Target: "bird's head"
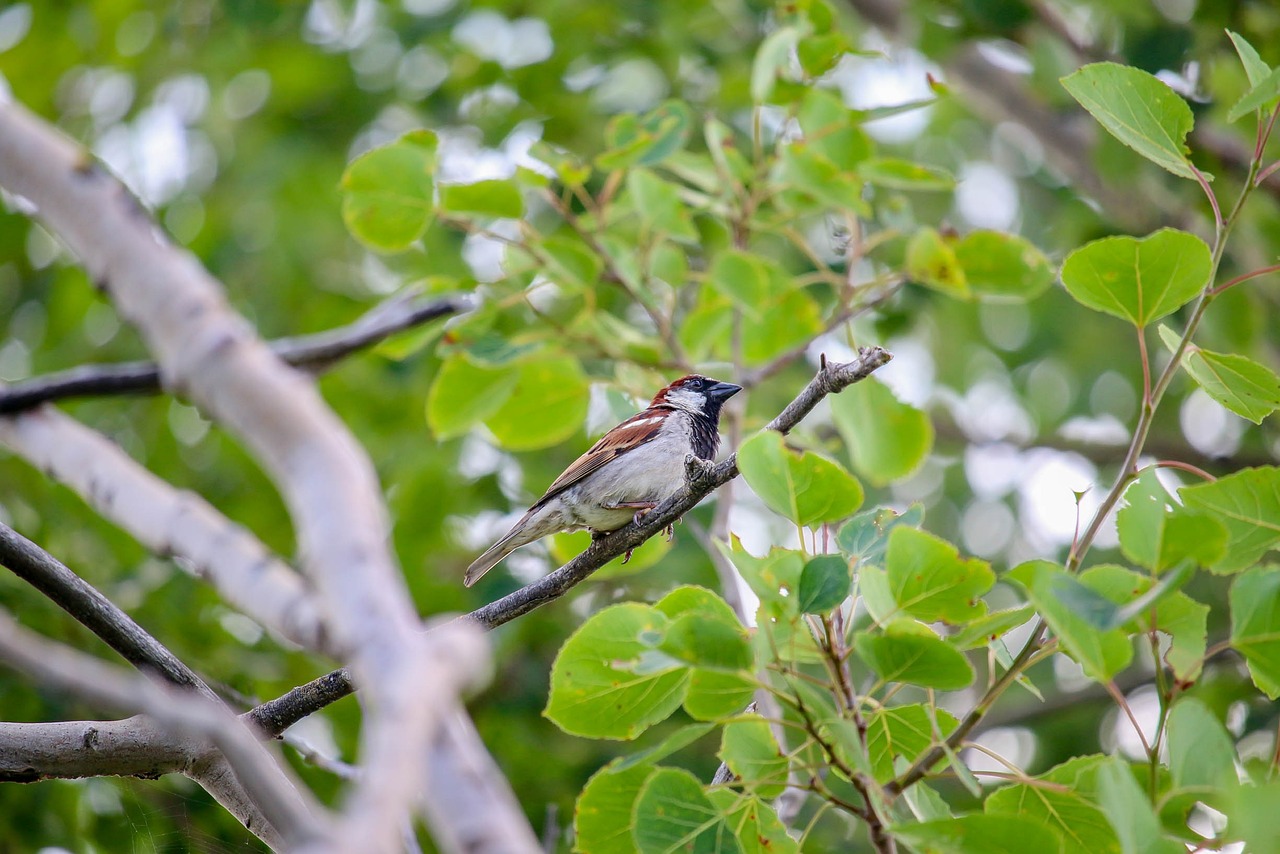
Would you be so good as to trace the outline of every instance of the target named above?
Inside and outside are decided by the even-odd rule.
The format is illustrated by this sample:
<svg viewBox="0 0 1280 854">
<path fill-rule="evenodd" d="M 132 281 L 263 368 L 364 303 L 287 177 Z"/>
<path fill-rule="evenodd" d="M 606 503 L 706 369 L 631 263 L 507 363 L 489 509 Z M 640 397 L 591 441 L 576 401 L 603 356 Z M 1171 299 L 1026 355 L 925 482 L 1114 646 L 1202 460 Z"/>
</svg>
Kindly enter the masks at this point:
<svg viewBox="0 0 1280 854">
<path fill-rule="evenodd" d="M 688 375 L 677 380 L 661 390 L 653 399 L 652 406 L 666 406 L 687 411 L 693 414 L 706 416 L 718 421 L 721 408 L 725 401 L 741 390 L 741 386 L 731 383 L 718 381 L 701 375 Z"/>
</svg>

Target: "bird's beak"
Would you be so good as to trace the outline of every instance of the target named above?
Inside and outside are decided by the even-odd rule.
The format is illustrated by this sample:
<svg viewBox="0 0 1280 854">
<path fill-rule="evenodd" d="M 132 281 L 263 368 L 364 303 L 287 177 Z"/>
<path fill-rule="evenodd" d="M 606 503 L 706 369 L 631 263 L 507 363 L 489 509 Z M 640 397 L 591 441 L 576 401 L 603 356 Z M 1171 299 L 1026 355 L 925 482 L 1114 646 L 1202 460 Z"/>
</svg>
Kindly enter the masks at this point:
<svg viewBox="0 0 1280 854">
<path fill-rule="evenodd" d="M 725 382 L 718 382 L 707 391 L 707 395 L 713 400 L 723 402 L 738 392 L 742 390 L 742 386 L 731 383 Z"/>
</svg>

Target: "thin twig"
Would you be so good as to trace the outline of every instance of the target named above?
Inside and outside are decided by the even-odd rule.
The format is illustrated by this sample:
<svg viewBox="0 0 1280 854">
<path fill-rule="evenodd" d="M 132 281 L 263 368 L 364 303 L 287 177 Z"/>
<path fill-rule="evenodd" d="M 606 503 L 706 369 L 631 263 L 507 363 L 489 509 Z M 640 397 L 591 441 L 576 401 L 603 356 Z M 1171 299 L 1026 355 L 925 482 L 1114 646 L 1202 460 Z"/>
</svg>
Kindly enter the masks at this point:
<svg viewBox="0 0 1280 854">
<path fill-rule="evenodd" d="M 413 292 L 399 295 L 379 305 L 351 324 L 309 335 L 283 338 L 269 342 L 271 349 L 288 364 L 319 371 L 345 357 L 378 343 L 396 333 L 470 308 L 469 301 L 458 296 L 427 301 Z M 160 371 L 155 362 L 140 362 L 84 366 L 0 386 L 0 415 L 11 414 L 54 400 L 78 397 L 156 393 L 162 389 Z"/>
</svg>

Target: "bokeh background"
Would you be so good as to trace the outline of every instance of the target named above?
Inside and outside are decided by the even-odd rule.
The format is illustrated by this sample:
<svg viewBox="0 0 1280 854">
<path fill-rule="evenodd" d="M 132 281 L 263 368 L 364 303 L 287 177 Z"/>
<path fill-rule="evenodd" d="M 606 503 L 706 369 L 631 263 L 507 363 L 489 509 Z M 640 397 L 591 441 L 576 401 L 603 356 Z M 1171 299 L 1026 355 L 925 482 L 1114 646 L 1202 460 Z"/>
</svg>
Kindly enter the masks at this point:
<svg viewBox="0 0 1280 854">
<path fill-rule="evenodd" d="M 269 338 L 344 324 L 408 282 L 449 294 L 501 276 L 501 249 L 495 242 L 433 225 L 421 251 L 380 257 L 347 236 L 337 184 L 349 159 L 414 127 L 441 134 L 443 174 L 456 180 L 510 176 L 540 139 L 588 157 L 601 151 L 608 119 L 676 98 L 742 129 L 751 126 L 751 58 L 779 15 L 771 2 L 455 2 L 451 0 L 313 0 L 309 2 L 47 0 L 0 4 L 0 89 L 91 147 L 226 286 L 232 303 Z M 1199 124 L 1190 141 L 1197 160 L 1228 192 L 1239 182 L 1253 131 L 1224 121 L 1232 101 L 1248 87 L 1223 29 L 1241 31 L 1271 63 L 1279 60 L 1280 9 L 1262 2 L 986 0 L 850 0 L 831 7 L 860 53 L 844 57 L 826 81 L 853 107 L 872 108 L 937 97 L 934 104 L 866 126 L 883 150 L 947 170 L 960 179 L 954 193 L 904 197 L 904 220 L 1021 232 L 1055 260 L 1087 238 L 1173 225 L 1206 234 L 1206 207 L 1196 186 L 1163 173 L 1097 130 L 1056 81 L 1085 62 L 1110 58 L 1154 72 L 1190 100 Z M 1084 310 L 1056 286 L 1030 304 L 968 303 L 910 286 L 856 328 L 859 340 L 884 344 L 897 358 L 881 375 L 901 398 L 929 412 L 937 435 L 933 455 L 913 477 L 870 493 L 868 503 L 925 504 L 927 528 L 1003 568 L 1026 558 L 1061 555 L 1074 534 L 1078 509 L 1087 518 L 1118 463 L 1141 396 L 1134 337 L 1122 323 Z M 322 392 L 369 449 L 385 486 L 406 578 L 422 614 L 471 610 L 547 570 L 556 557 L 532 549 L 467 591 L 459 582 L 467 562 L 614 418 L 620 392 L 632 405 L 646 388 L 617 366 L 593 365 L 593 403 L 585 429 L 549 452 L 509 454 L 478 433 L 440 443 L 424 422 L 425 397 L 439 365 L 429 329 L 348 361 L 322 379 Z M 285 649 L 168 561 L 150 555 L 36 470 L 0 451 L 0 517 L 86 577 L 209 680 L 265 700 L 328 669 L 329 664 Z M 471 709 L 535 826 L 566 825 L 582 782 L 607 759 L 632 747 L 567 737 L 541 716 L 553 653 L 585 614 L 614 599 L 654 597 L 677 583 L 718 584 L 709 560 L 685 526 L 665 560 L 636 574 L 602 582 L 495 632 L 497 676 Z M 0 851 L 225 851 L 258 845 L 195 786 L 169 778 L 0 785 Z M 8 202 L 0 213 L 0 380 L 13 381 L 78 364 L 145 357 L 142 346 L 56 240 Z M 174 485 L 197 491 L 285 556 L 293 535 L 280 500 L 237 444 L 181 400 L 158 398 L 73 401 L 64 405 Z M 1035 673 L 1051 702 L 1043 709 L 1024 695 L 997 711 L 990 744 L 1035 772 L 1093 745 L 1131 749 L 1126 730 L 1069 666 Z M 1274 459 L 1276 431 L 1246 423 L 1179 379 L 1154 427 L 1150 451 L 1221 472 Z M 1276 284 L 1263 280 L 1224 295 L 1203 325 L 1202 345 L 1276 362 Z M 1230 276 L 1274 261 L 1279 240 L 1275 184 L 1256 196 L 1223 269 Z M 0 574 L 0 601 L 30 627 L 108 657 L 89 633 L 14 578 Z M 1249 704 L 1239 673 L 1230 663 L 1210 672 L 1201 695 L 1228 713 L 1234 732 L 1270 750 L 1269 710 Z M 0 715 L 9 720 L 87 719 L 102 714 L 0 671 Z M 771 415 L 802 386 L 819 354 L 848 354 L 848 338 L 833 334 L 752 395 L 752 413 Z M 305 737 L 327 752 L 353 760 L 357 703 L 347 699 L 301 725 Z M 795 536 L 741 488 L 729 525 L 754 551 Z M 718 761 L 710 744 L 684 754 L 693 771 L 708 778 Z M 293 758 L 321 794 L 336 797 L 340 782 Z M 767 136 L 786 132 L 783 112 L 760 114 Z M 1138 713 L 1155 708 L 1137 675 L 1131 700 Z M 1204 582 L 1192 595 L 1218 605 L 1226 594 Z M 1109 526 L 1097 541 L 1099 561 L 1116 542 Z"/>
</svg>

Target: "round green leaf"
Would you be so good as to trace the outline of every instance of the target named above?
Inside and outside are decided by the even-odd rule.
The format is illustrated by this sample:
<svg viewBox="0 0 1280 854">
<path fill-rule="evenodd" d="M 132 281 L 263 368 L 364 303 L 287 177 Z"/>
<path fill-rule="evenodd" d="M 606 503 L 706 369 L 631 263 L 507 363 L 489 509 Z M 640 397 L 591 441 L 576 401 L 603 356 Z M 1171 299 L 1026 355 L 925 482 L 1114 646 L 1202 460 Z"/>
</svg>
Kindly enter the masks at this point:
<svg viewBox="0 0 1280 854">
<path fill-rule="evenodd" d="M 1244 658 L 1255 685 L 1273 700 L 1280 698 L 1280 567 L 1268 565 L 1254 568 L 1243 573 L 1233 582 L 1229 596 L 1231 619 L 1231 644 Z"/>
<path fill-rule="evenodd" d="M 395 252 L 404 250 L 424 235 L 433 213 L 433 174 L 436 163 L 437 139 L 433 132 L 416 129 L 393 142 L 367 152 L 348 164 L 341 181 L 343 219 L 351 233 L 366 246 L 377 251 Z"/>
<path fill-rule="evenodd" d="M 513 180 L 493 179 L 467 184 L 450 184 L 440 186 L 440 208 L 448 212 L 507 218 L 515 218 L 523 215 L 524 205 L 518 185 Z"/>
<path fill-rule="evenodd" d="M 1216 353 L 1191 346 L 1184 353 L 1182 363 L 1199 386 L 1215 400 L 1233 412 L 1257 424 L 1280 406 L 1280 376 L 1263 365 L 1241 355 Z"/>
<path fill-rule="evenodd" d="M 922 705 L 913 704 L 886 708 L 870 714 L 867 719 L 866 750 L 876 781 L 883 783 L 894 777 L 895 760 L 903 759 L 911 763 L 939 740 L 948 736 L 958 725 L 957 719 L 945 711 L 937 710 L 933 712 Z"/>
<path fill-rule="evenodd" d="M 654 772 L 651 766 L 640 765 L 619 769 L 611 765 L 594 774 L 584 787 L 576 803 L 574 819 L 575 836 L 574 851 L 584 854 L 633 854 L 635 849 L 632 840 L 634 806 L 647 779 Z"/>
<path fill-rule="evenodd" d="M 849 447 L 854 468 L 874 485 L 884 485 L 907 476 L 917 470 L 932 449 L 934 434 L 932 423 L 924 412 L 898 400 L 889 388 L 873 378 L 869 378 L 831 397 L 832 416 L 841 435 Z"/>
<path fill-rule="evenodd" d="M 757 316 L 772 298 L 785 288 L 788 281 L 786 274 L 770 262 L 760 256 L 734 249 L 730 249 L 717 255 L 708 273 L 708 282 L 751 316 Z"/>
<path fill-rule="evenodd" d="M 1005 300 L 1028 300 L 1044 292 L 1053 282 L 1053 269 L 1044 254 L 1026 239 L 1017 235 L 988 230 L 977 230 L 966 235 L 955 244 L 954 251 L 967 283 L 974 294 L 982 298 Z"/>
<path fill-rule="evenodd" d="M 1153 75 L 1140 69 L 1109 62 L 1102 62 L 1085 66 L 1061 81 L 1064 87 L 1111 134 L 1144 157 L 1180 177 L 1195 179 L 1195 173 L 1186 155 L 1185 138 L 1195 124 L 1192 111 L 1183 98 Z"/>
<path fill-rule="evenodd" d="M 907 244 L 905 266 L 905 271 L 910 280 L 955 297 L 966 298 L 971 294 L 966 277 L 953 245 L 936 230 L 928 227 L 919 229 Z"/>
<path fill-rule="evenodd" d="M 779 795 L 785 787 L 788 768 L 788 760 L 780 748 L 767 722 L 757 716 L 748 716 L 747 719 L 730 722 L 724 725 L 721 750 L 719 756 L 747 788 L 763 798 L 770 799 Z"/>
<path fill-rule="evenodd" d="M 589 401 L 589 384 L 576 358 L 564 356 L 527 361 L 519 365 L 516 383 L 510 395 L 494 413 L 485 418 L 485 423 L 503 448 L 518 451 L 536 450 L 554 445 L 567 439 L 578 432 L 586 418 Z"/>
<path fill-rule="evenodd" d="M 883 633 L 863 632 L 855 636 L 854 647 L 859 657 L 885 682 L 900 682 L 942 690 L 957 690 L 970 684 L 974 678 L 974 670 L 964 655 L 939 637 L 925 625 L 911 621 L 895 621 L 884 628 Z"/>
<path fill-rule="evenodd" d="M 915 824 L 898 824 L 892 830 L 894 837 L 907 843 L 923 854 L 1024 854 L 1028 852 L 1052 852 L 1061 850 L 1062 840 L 1051 830 L 1035 821 L 1015 816 L 973 814 Z"/>
<path fill-rule="evenodd" d="M 544 714 L 564 730 L 575 735 L 600 738 L 631 739 L 650 726 L 668 717 L 683 702 L 689 675 L 683 664 L 658 650 L 670 621 L 663 613 L 649 606 L 628 602 L 607 608 L 593 616 L 568 638 L 558 654 L 552 667 L 550 693 Z"/>
<path fill-rule="evenodd" d="M 1039 560 L 1022 564 L 1010 571 L 1007 575 L 1026 589 L 1033 604 L 1058 637 L 1065 651 L 1080 664 L 1086 676 L 1103 684 L 1130 663 L 1134 652 L 1125 632 L 1118 628 L 1099 630 L 1098 623 L 1116 611 L 1115 605 L 1082 585 L 1060 567 L 1047 561 Z M 1097 608 L 1107 609 L 1108 615 L 1090 613 Z"/>
<path fill-rule="evenodd" d="M 1186 506 L 1215 518 L 1227 528 L 1227 546 L 1222 558 L 1209 568 L 1218 573 L 1237 572 L 1253 565 L 1265 554 L 1280 543 L 1280 469 L 1273 466 L 1242 470 L 1223 477 L 1214 482 L 1183 487 L 1179 492 Z"/>
<path fill-rule="evenodd" d="M 802 613 L 819 614 L 826 613 L 837 607 L 849 596 L 851 589 L 851 574 L 849 564 L 842 555 L 819 555 L 809 560 L 805 565 L 800 577 L 798 594 L 799 608 Z"/>
<path fill-rule="evenodd" d="M 890 531 L 884 570 L 869 565 L 861 569 L 860 578 L 863 594 L 868 597 L 868 607 L 872 607 L 872 600 L 889 604 L 886 613 L 872 613 L 878 621 L 884 622 L 897 610 L 927 623 L 943 621 L 953 624 L 962 624 L 985 614 L 987 605 L 979 598 L 994 585 L 995 576 L 987 562 L 975 558 L 961 559 L 956 548 L 944 540 L 910 527 L 898 526 Z"/>
<path fill-rule="evenodd" d="M 493 368 L 479 366 L 464 354 L 457 353 L 445 359 L 429 390 L 426 407 L 427 423 L 433 435 L 439 439 L 449 439 L 465 433 L 476 424 L 500 410 L 517 384 L 518 372 L 514 367 Z"/>
<path fill-rule="evenodd" d="M 796 453 L 786 448 L 781 434 L 771 431 L 763 431 L 747 441 L 738 452 L 738 465 L 748 483 L 769 507 L 800 525 L 808 526 L 835 521 L 851 514 L 860 506 L 863 496 L 861 485 L 836 463 L 812 452 Z"/>
<path fill-rule="evenodd" d="M 1142 239 L 1125 236 L 1109 237 L 1086 244 L 1070 254 L 1063 266 L 1061 275 L 1064 286 L 1075 299 L 1087 307 L 1108 313 L 1142 327 L 1176 310 L 1197 295 L 1208 282 L 1212 267 L 1211 252 L 1203 240 L 1191 234 L 1166 227 Z"/>
<path fill-rule="evenodd" d="M 872 157 L 858 164 L 857 173 L 864 181 L 870 184 L 891 189 L 933 191 L 948 191 L 954 189 L 956 181 L 954 177 L 943 170 L 896 158 L 882 157 Z"/>
<path fill-rule="evenodd" d="M 741 850 L 723 815 L 710 800 L 700 782 L 687 771 L 663 768 L 653 773 L 646 781 L 636 802 L 631 837 L 639 854 L 739 854 Z"/>
</svg>

